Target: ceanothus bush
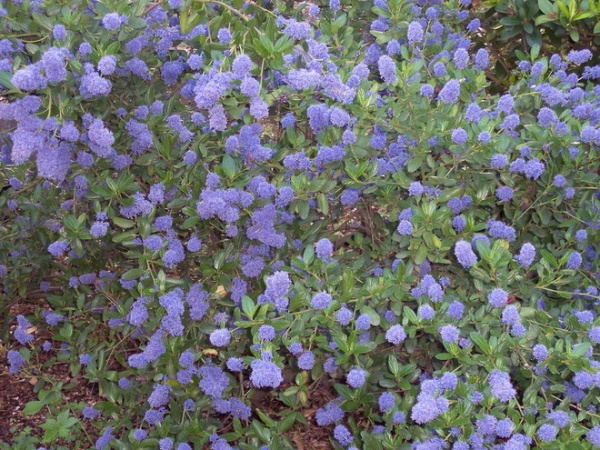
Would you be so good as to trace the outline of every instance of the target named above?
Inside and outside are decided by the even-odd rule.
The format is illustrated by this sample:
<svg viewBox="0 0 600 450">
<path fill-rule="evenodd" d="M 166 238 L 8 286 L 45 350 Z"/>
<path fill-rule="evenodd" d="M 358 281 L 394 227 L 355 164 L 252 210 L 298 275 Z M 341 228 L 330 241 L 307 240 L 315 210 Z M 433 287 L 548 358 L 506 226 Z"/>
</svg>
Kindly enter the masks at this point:
<svg viewBox="0 0 600 450">
<path fill-rule="evenodd" d="M 79 448 L 295 448 L 290 428 L 309 424 L 329 429 L 335 448 L 532 448 L 578 444 L 580 448 L 600 448 L 598 394 L 600 193 L 599 67 L 589 66 L 590 50 L 523 62 L 511 75 L 510 91 L 493 95 L 485 71 L 494 59 L 470 40 L 480 26 L 468 20 L 470 1 L 400 0 L 314 4 L 167 1 L 97 2 L 77 0 L 69 5 L 9 0 L 0 11 L 0 83 L 3 87 L 0 118 L 10 128 L 1 137 L 1 167 L 7 183 L 0 195 L 4 213 L 0 260 L 1 305 L 9 373 L 37 381 L 37 390 L 70 390 L 44 369 L 60 362 L 97 389 L 103 400 L 94 405 L 30 402 L 27 411 L 48 410 L 46 417 L 84 417 L 86 431 L 65 437 Z M 8 306 L 16 301 L 34 303 L 27 313 L 11 317 Z M 48 433 L 35 442 L 52 443 Z"/>
</svg>

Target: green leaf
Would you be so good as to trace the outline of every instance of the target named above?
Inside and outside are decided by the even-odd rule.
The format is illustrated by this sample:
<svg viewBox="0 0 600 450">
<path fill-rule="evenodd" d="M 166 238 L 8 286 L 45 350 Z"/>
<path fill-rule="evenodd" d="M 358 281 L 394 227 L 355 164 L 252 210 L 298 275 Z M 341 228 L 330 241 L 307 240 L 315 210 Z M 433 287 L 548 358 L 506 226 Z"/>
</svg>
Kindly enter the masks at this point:
<svg viewBox="0 0 600 450">
<path fill-rule="evenodd" d="M 340 331 L 338 331 L 332 330 L 332 336 L 334 341 L 338 346 L 342 352 L 347 353 L 349 352 L 348 340 L 347 336 Z"/>
<path fill-rule="evenodd" d="M 314 258 L 314 246 L 312 245 L 308 245 L 305 249 L 304 253 L 303 254 L 303 260 L 304 262 L 307 266 L 311 264 Z"/>
<path fill-rule="evenodd" d="M 407 165 L 407 171 L 410 173 L 414 172 L 423 165 L 423 158 L 421 157 L 417 157 L 410 160 L 409 161 Z"/>
<path fill-rule="evenodd" d="M 46 404 L 46 402 L 37 400 L 39 401 L 31 401 L 26 404 L 22 411 L 23 414 L 28 415 L 33 415 L 39 412 Z"/>
<path fill-rule="evenodd" d="M 375 438 L 375 437 L 372 433 L 364 432 L 365 431 L 361 432 L 361 437 L 363 441 L 363 448 L 371 450 L 379 450 L 383 448 L 381 442 Z"/>
<path fill-rule="evenodd" d="M 377 326 L 381 323 L 381 319 L 379 314 L 372 308 L 368 306 L 364 306 L 360 308 L 360 310 L 362 314 L 367 314 L 369 317 L 372 326 Z"/>
<path fill-rule="evenodd" d="M 147 27 L 147 22 L 144 20 L 140 18 L 133 17 L 128 20 L 127 25 L 132 28 L 137 29 L 139 29 Z"/>
<path fill-rule="evenodd" d="M 322 214 L 327 215 L 329 214 L 329 202 L 326 194 L 320 192 L 317 196 L 317 200 L 319 208 L 320 209 Z"/>
<path fill-rule="evenodd" d="M 544 260 L 546 260 L 552 267 L 557 268 L 559 267 L 559 263 L 552 253 L 545 249 L 541 249 L 540 252 Z"/>
<path fill-rule="evenodd" d="M 275 52 L 275 48 L 273 42 L 265 35 L 263 34 L 259 36 L 259 40 L 263 47 L 267 50 L 268 54 L 267 58 L 272 57 Z"/>
<path fill-rule="evenodd" d="M 200 217 L 198 216 L 192 216 L 194 217 L 189 217 L 184 220 L 181 226 L 182 229 L 187 229 L 195 227 L 200 221 Z"/>
<path fill-rule="evenodd" d="M 576 441 L 570 440 L 570 441 L 566 443 L 566 445 L 565 449 L 568 450 L 583 450 L 586 448 L 584 447 L 583 447 L 581 443 Z"/>
<path fill-rule="evenodd" d="M 44 439 L 45 443 L 51 441 L 59 437 L 68 437 L 71 433 L 71 427 L 78 423 L 78 420 L 73 417 L 69 417 L 69 410 L 66 410 L 58 415 L 56 419 L 47 419 L 46 423 L 39 426 L 45 430 Z"/>
<path fill-rule="evenodd" d="M 391 354 L 388 358 L 388 366 L 392 374 L 396 376 L 400 370 L 400 366 L 397 359 L 392 355 Z"/>
<path fill-rule="evenodd" d="M 421 264 L 427 258 L 428 254 L 428 250 L 427 246 L 423 245 L 418 248 L 416 255 L 414 257 L 414 262 L 417 264 Z"/>
<path fill-rule="evenodd" d="M 577 29 L 573 29 L 569 31 L 569 34 L 571 38 L 574 42 L 579 42 L 580 35 Z"/>
<path fill-rule="evenodd" d="M 349 387 L 347 385 L 341 384 L 337 383 L 339 384 L 335 384 L 334 388 L 338 393 L 341 396 L 345 399 L 348 400 L 352 399 L 354 395 L 354 391 Z"/>
<path fill-rule="evenodd" d="M 267 427 L 272 428 L 277 426 L 277 422 L 269 417 L 269 416 L 257 408 L 255 411 L 261 420 Z"/>
<path fill-rule="evenodd" d="M 0 84 L 7 88 L 12 90 L 16 89 L 12 83 L 11 84 L 12 75 L 10 72 L 2 71 L 0 71 Z"/>
<path fill-rule="evenodd" d="M 224 154 L 223 160 L 221 166 L 225 174 L 230 178 L 234 178 L 237 172 L 237 169 L 235 161 L 230 155 L 226 154 L 225 156 Z"/>
<path fill-rule="evenodd" d="M 80 224 L 76 217 L 72 215 L 69 215 L 64 217 L 63 222 L 64 227 L 69 230 L 74 231 L 78 230 L 80 226 Z"/>
<path fill-rule="evenodd" d="M 283 433 L 290 429 L 294 424 L 296 422 L 297 416 L 298 413 L 292 413 L 280 421 L 279 422 L 276 428 L 277 432 L 279 433 Z"/>
<path fill-rule="evenodd" d="M 299 212 L 300 218 L 305 221 L 308 217 L 310 212 L 310 206 L 308 202 L 309 201 L 302 199 L 299 203 Z"/>
<path fill-rule="evenodd" d="M 538 26 L 542 24 L 554 21 L 555 20 L 546 15 L 541 15 L 535 18 L 535 25 Z"/>
<path fill-rule="evenodd" d="M 60 328 L 59 332 L 60 336 L 64 338 L 69 339 L 72 337 L 74 328 L 72 324 L 70 323 L 66 323 Z"/>
<path fill-rule="evenodd" d="M 370 342 L 366 343 L 358 344 L 354 347 L 352 353 L 356 355 L 369 353 L 375 350 L 377 346 L 376 342 Z"/>
<path fill-rule="evenodd" d="M 299 391 L 299 387 L 297 386 L 291 386 L 291 387 L 285 390 L 283 394 L 284 397 L 288 397 L 296 395 Z"/>
<path fill-rule="evenodd" d="M 491 347 L 487 341 L 480 335 L 474 332 L 471 332 L 470 335 L 471 341 L 474 342 L 477 347 L 486 355 L 491 355 Z"/>
<path fill-rule="evenodd" d="M 120 217 L 114 217 L 112 220 L 113 223 L 119 227 L 124 229 L 131 228 L 135 225 L 135 222 L 131 220 L 122 218 Z"/>
<path fill-rule="evenodd" d="M 415 371 L 419 373 L 419 369 L 417 369 L 416 365 L 412 364 L 406 364 L 402 366 L 401 367 L 396 376 L 400 378 L 406 377 L 407 375 L 415 373 Z"/>
<path fill-rule="evenodd" d="M 133 240 L 136 236 L 137 238 L 137 232 L 135 231 L 130 231 L 118 234 L 113 237 L 112 241 L 116 243 L 120 243 L 129 240 Z"/>
<path fill-rule="evenodd" d="M 256 310 L 256 306 L 250 297 L 246 296 L 242 296 L 242 309 L 245 314 L 249 319 L 253 318 Z"/>
<path fill-rule="evenodd" d="M 407 306 L 403 306 L 403 317 L 407 319 L 411 323 L 415 324 L 419 323 L 419 320 L 417 316 L 413 310 Z"/>
<path fill-rule="evenodd" d="M 556 12 L 556 9 L 552 3 L 548 0 L 538 0 L 538 6 L 541 11 L 545 14 L 550 15 Z"/>
<path fill-rule="evenodd" d="M 558 7 L 563 15 L 568 18 L 570 15 L 569 11 L 565 5 L 561 0 L 557 0 L 556 5 L 557 3 Z"/>
<path fill-rule="evenodd" d="M 501 18 L 499 21 L 501 24 L 509 26 L 513 26 L 520 25 L 520 21 L 519 18 L 512 16 L 508 16 Z"/>
<path fill-rule="evenodd" d="M 572 351 L 572 356 L 576 358 L 580 358 L 584 356 L 592 346 L 589 342 L 584 342 L 586 343 L 582 343 L 575 345 Z"/>
<path fill-rule="evenodd" d="M 258 38 L 254 38 L 252 42 L 252 48 L 255 50 L 257 54 L 263 58 L 269 58 L 270 54 L 269 52 Z"/>
<path fill-rule="evenodd" d="M 394 389 L 398 387 L 398 382 L 394 380 L 387 379 L 383 379 L 379 381 L 379 385 L 387 389 Z"/>
<path fill-rule="evenodd" d="M 147 272 L 146 270 L 138 268 L 132 268 L 125 272 L 121 277 L 125 280 L 134 280 L 139 278 L 146 274 Z"/>
<path fill-rule="evenodd" d="M 541 45 L 537 43 L 533 45 L 531 49 L 531 56 L 534 60 L 538 58 L 541 49 Z"/>
<path fill-rule="evenodd" d="M 49 31 L 53 28 L 54 24 L 49 17 L 47 17 L 44 15 L 37 12 L 33 12 L 32 11 L 31 16 L 34 20 L 36 22 Z"/>
<path fill-rule="evenodd" d="M 284 35 L 279 38 L 275 44 L 275 50 L 279 53 L 285 53 L 290 50 L 294 46 L 294 42 L 286 35 Z"/>
</svg>

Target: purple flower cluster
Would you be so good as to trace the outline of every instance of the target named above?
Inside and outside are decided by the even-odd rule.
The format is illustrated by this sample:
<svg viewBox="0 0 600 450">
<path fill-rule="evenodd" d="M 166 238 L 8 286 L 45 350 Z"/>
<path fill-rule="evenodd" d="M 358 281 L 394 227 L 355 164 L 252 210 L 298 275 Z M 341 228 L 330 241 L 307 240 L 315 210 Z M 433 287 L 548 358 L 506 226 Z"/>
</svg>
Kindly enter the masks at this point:
<svg viewBox="0 0 600 450">
<path fill-rule="evenodd" d="M 507 402 L 512 399 L 516 396 L 516 391 L 511 383 L 509 374 L 498 370 L 493 370 L 489 377 L 489 384 L 492 395 L 502 402 Z"/>
<path fill-rule="evenodd" d="M 387 412 L 393 408 L 395 404 L 395 399 L 394 395 L 390 392 L 385 392 L 380 395 L 378 402 L 380 411 L 385 412 L 383 413 Z"/>
<path fill-rule="evenodd" d="M 207 395 L 214 399 L 217 399 L 222 397 L 224 391 L 226 390 L 230 383 L 229 377 L 218 367 L 207 364 L 199 369 L 199 374 L 201 377 L 199 384 L 200 389 Z"/>
<path fill-rule="evenodd" d="M 384 55 L 379 58 L 378 64 L 379 72 L 383 80 L 387 83 L 392 83 L 397 80 L 396 69 L 396 65 L 393 59 L 386 55 Z"/>
<path fill-rule="evenodd" d="M 196 205 L 196 209 L 200 217 L 205 220 L 217 217 L 225 222 L 229 224 L 236 222 L 239 218 L 240 214 L 240 208 L 246 208 L 250 206 L 254 200 L 254 196 L 247 192 L 236 189 L 228 189 L 230 190 L 218 189 L 214 190 L 206 187 L 200 194 L 200 200 Z"/>
<path fill-rule="evenodd" d="M 458 328 L 451 324 L 447 324 L 439 328 L 439 332 L 443 342 L 452 343 L 458 342 L 460 334 Z"/>
<path fill-rule="evenodd" d="M 99 119 L 90 117 L 90 122 L 88 127 L 87 125 L 87 134 L 88 145 L 91 151 L 100 157 L 106 158 L 110 158 L 115 155 L 115 151 L 112 146 L 115 140 L 112 132 L 106 128 L 103 122 Z"/>
<path fill-rule="evenodd" d="M 227 328 L 218 329 L 213 331 L 210 335 L 209 339 L 212 345 L 219 347 L 223 347 L 227 346 L 230 342 L 231 338 L 231 333 Z"/>
<path fill-rule="evenodd" d="M 289 301 L 288 298 L 288 293 L 291 287 L 291 281 L 287 272 L 278 271 L 266 278 L 266 288 L 263 295 L 259 296 L 258 303 L 261 304 L 267 302 L 273 303 L 276 307 L 277 311 L 281 312 L 287 309 Z"/>
<path fill-rule="evenodd" d="M 255 387 L 260 388 L 267 387 L 276 388 L 283 382 L 282 371 L 277 365 L 268 359 L 255 359 L 251 364 L 251 371 L 250 380 Z"/>
<path fill-rule="evenodd" d="M 127 23 L 127 18 L 116 13 L 108 13 L 103 17 L 102 21 L 102 25 L 108 30 L 113 31 L 119 29 L 122 24 Z"/>
<path fill-rule="evenodd" d="M 428 380 L 421 383 L 421 391 L 417 397 L 417 401 L 413 406 L 411 412 L 411 417 L 414 422 L 420 425 L 422 425 L 430 422 L 449 409 L 449 403 L 447 399 L 441 395 L 444 389 L 440 386 L 440 382 L 437 380 Z"/>
<path fill-rule="evenodd" d="M 489 302 L 492 307 L 498 308 L 502 307 L 506 305 L 508 301 L 508 295 L 503 289 L 499 288 L 495 288 L 489 293 L 487 297 Z"/>
<path fill-rule="evenodd" d="M 130 365 L 135 368 L 143 368 L 150 363 L 155 361 L 167 351 L 163 341 L 163 336 L 164 334 L 162 330 L 157 330 L 150 338 L 146 347 L 142 353 L 134 354 L 129 357 L 128 361 Z"/>
<path fill-rule="evenodd" d="M 471 245 L 468 241 L 461 240 L 456 243 L 455 248 L 455 255 L 459 263 L 465 268 L 469 268 L 474 265 L 477 261 L 477 257 L 473 250 Z"/>
<path fill-rule="evenodd" d="M 378 40 L 361 51 L 365 58 L 346 68 L 337 63 L 353 49 L 343 41 L 333 49 L 328 27 L 318 31 L 326 15 L 343 19 L 340 0 L 307 7 L 302 20 L 274 17 L 284 36 L 273 44 L 285 54 L 258 69 L 248 55 L 238 54 L 243 34 L 237 24 L 201 24 L 186 31 L 181 0 L 169 0 L 134 20 L 102 8 L 90 16 L 110 39 L 122 41 L 123 51 L 84 41 L 78 51 L 50 45 L 68 45 L 78 34 L 62 25 L 52 27 L 28 66 L 16 68 L 11 80 L 24 97 L 0 109 L 0 118 L 17 122 L 8 137 L 13 145 L 2 150 L 3 161 L 19 164 L 35 159 L 38 174 L 54 182 L 39 185 L 51 197 L 62 190 L 55 217 L 39 225 L 54 236 L 48 250 L 83 300 L 98 302 L 115 289 L 123 289 L 125 307 L 98 305 L 112 329 L 131 329 L 141 348 L 128 356 L 130 369 L 149 369 L 170 359 L 177 372 L 149 386 L 147 425 L 159 425 L 179 391 L 173 382 L 190 389 L 194 378 L 216 413 L 247 421 L 252 409 L 229 393 L 233 379 L 248 376 L 253 388 L 277 389 L 283 382 L 283 355 L 269 353 L 286 344 L 299 370 L 344 374 L 351 389 L 367 386 L 368 372 L 345 361 L 339 333 L 347 334 L 358 352 L 375 346 L 420 345 L 427 334 L 451 352 L 473 349 L 462 321 L 476 327 L 466 308 L 474 300 L 468 280 L 438 278 L 442 255 L 425 255 L 416 267 L 410 259 L 422 233 L 452 222 L 448 235 L 461 234 L 452 250 L 459 265 L 475 275 L 500 243 L 489 240 L 517 241 L 517 230 L 499 220 L 511 220 L 512 198 L 536 193 L 525 184 L 551 187 L 543 193 L 573 199 L 577 186 L 582 200 L 590 194 L 572 164 L 583 170 L 600 143 L 595 82 L 600 76 L 600 68 L 586 67 L 577 74 L 566 73 L 570 66 L 588 63 L 592 52 L 583 50 L 552 58 L 549 64 L 519 63 L 525 82 L 512 85 L 510 94 L 488 98 L 470 89 L 479 84 L 490 59 L 484 48 L 471 53 L 471 41 L 441 20 L 468 21 L 468 11 L 448 11 L 444 2 L 420 0 L 407 5 L 405 22 L 398 22 L 386 0 L 375 0 L 373 12 L 380 16 L 370 25 Z M 326 224 L 341 211 L 354 229 L 354 212 L 368 208 L 385 179 L 389 181 L 390 211 L 401 208 L 390 254 L 365 264 L 365 290 L 380 284 L 384 296 L 355 297 L 336 288 L 333 237 L 320 239 L 315 230 L 338 232 Z M 475 409 L 472 424 L 421 431 L 414 448 L 473 447 L 525 448 L 532 441 L 514 431 L 523 424 L 487 402 Z M 448 390 L 474 391 L 467 376 L 448 361 L 448 371 L 433 380 L 427 372 L 420 377 L 421 391 L 409 414 L 416 425 L 428 425 L 450 408 Z M 534 374 L 555 394 L 556 406 L 565 398 L 577 404 L 597 385 L 595 360 L 569 378 L 566 391 L 551 389 L 552 336 L 532 330 L 544 344 L 533 345 Z M 554 239 L 574 248 L 561 247 L 561 264 L 582 280 L 594 280 L 583 272 L 595 266 L 596 210 Z M 68 273 L 96 257 L 88 253 L 107 244 L 128 249 L 128 257 L 142 262 L 145 275 L 111 280 L 97 273 L 100 267 Z M 508 291 L 488 284 L 483 295 L 495 310 L 488 322 L 520 339 L 525 333 L 520 314 L 527 318 L 527 308 L 509 302 Z M 578 306 L 557 323 L 584 329 L 591 344 L 600 344 L 600 327 L 594 327 L 594 286 L 584 286 L 573 297 Z M 336 443 L 347 448 L 355 439 L 348 427 L 339 423 L 354 406 L 341 398 L 316 411 L 317 424 L 331 427 Z M 371 433 L 378 439 L 406 421 L 405 413 L 397 410 L 394 392 L 375 393 L 383 419 L 370 431 L 361 432 L 361 442 Z M 553 410 L 527 430 L 538 444 L 552 442 L 569 422 L 569 413 Z M 9 181 L 7 215 L 39 206 L 27 203 L 31 173 L 25 168 Z M 409 303 L 418 305 L 417 322 L 387 300 L 396 276 L 411 279 Z M 10 73 L 34 47 L 7 40 L 0 41 L 0 69 Z M 504 404 L 518 396 L 508 372 L 495 371 L 489 375 L 489 395 Z M 309 301 L 307 323 L 318 324 L 313 338 L 290 333 L 280 322 L 288 313 L 297 318 Z M 406 98 L 417 117 L 432 117 L 424 129 L 404 129 L 399 92 L 422 97 Z M 455 185 L 429 176 L 432 166 L 453 160 L 466 169 Z M 49 104 L 45 89 L 64 88 L 80 92 L 82 113 L 65 103 Z M 197 336 L 222 353 L 232 353 L 223 359 L 171 346 Z M 84 255 L 67 222 L 104 210 L 91 220 Z M 536 258 L 536 246 L 525 241 L 507 269 L 530 269 Z M 171 287 L 200 275 L 222 285 L 211 295 L 198 283 L 187 292 Z M 132 433 L 134 440 L 157 439 L 160 449 L 177 446 L 170 437 L 139 429 Z M 22 345 L 31 343 L 30 323 L 19 315 L 13 337 Z M 498 186 L 491 198 L 467 181 L 472 174 Z M 95 353 L 86 348 L 63 349 L 84 364 L 95 364 Z M 188 257 L 191 271 L 176 279 L 155 271 L 173 268 Z M 288 256 L 314 245 L 316 258 L 291 266 Z M 17 373 L 25 361 L 20 352 L 9 351 L 10 372 Z M 234 354 L 249 326 L 254 340 L 248 351 Z M 423 223 L 422 211 L 438 201 L 435 223 Z M 540 103 L 530 112 L 520 89 L 528 89 Z M 213 434 L 209 445 L 216 449 L 232 448 L 225 439 Z M 67 318 L 51 312 L 43 316 L 52 327 Z M 334 253 L 341 263 L 353 254 L 344 245 Z M 600 447 L 600 430 L 590 429 L 586 439 Z M 443 113 L 459 114 L 451 122 L 436 123 Z M 575 214 L 581 205 L 567 201 L 566 214 Z M 110 446 L 110 427 L 96 446 Z M 430 155 L 421 167 L 414 167 L 425 148 Z M 475 18 L 466 27 L 472 34 L 482 25 Z M 373 383 L 381 381 L 375 367 L 368 367 Z M 242 14 L 252 17 L 261 10 L 251 5 Z M 527 228 L 528 239 L 538 238 L 539 229 Z M 188 399 L 183 410 L 203 407 Z M 473 406 L 484 401 L 483 395 L 473 394 Z M 130 174 L 136 179 L 124 188 L 122 181 Z M 544 265 L 552 243 L 542 248 Z M 523 210 L 516 215 L 526 221 L 531 211 Z M 488 218 L 487 235 L 470 233 L 480 231 Z M 4 263 L 23 256 L 14 250 Z M 323 201 L 330 202 L 331 215 L 324 213 Z M 197 216 L 190 217 L 189 203 L 195 204 Z M 220 309 L 232 302 L 239 312 Z M 87 407 L 83 415 L 91 419 L 95 410 Z M 355 166 L 364 172 L 358 178 L 352 173 Z M 416 74 L 405 80 L 407 67 Z M 502 273 L 497 286 L 506 286 Z M 275 110 L 281 115 L 266 121 Z M 120 380 L 122 390 L 132 385 Z M 164 89 L 158 101 L 151 97 Z"/>
<path fill-rule="evenodd" d="M 491 219 L 487 224 L 488 228 L 488 232 L 490 236 L 499 239 L 504 239 L 510 242 L 516 240 L 516 232 L 514 228 L 509 226 L 505 224 L 500 221 Z"/>
<path fill-rule="evenodd" d="M 583 261 L 583 259 L 580 253 L 575 251 L 571 253 L 570 254 L 566 263 L 566 268 L 574 270 L 579 269 Z"/>
<path fill-rule="evenodd" d="M 277 219 L 277 211 L 275 205 L 271 203 L 269 203 L 261 208 L 256 208 L 252 214 L 251 220 L 252 224 L 246 231 L 246 236 L 250 239 L 256 240 L 270 247 L 281 248 L 285 243 L 285 236 L 283 232 L 278 232 L 275 228 L 275 223 Z"/>
<path fill-rule="evenodd" d="M 14 336 L 21 345 L 25 345 L 33 340 L 34 336 L 30 332 L 32 325 L 23 315 L 17 315 L 17 322 L 18 326 L 14 329 Z"/>
<path fill-rule="evenodd" d="M 533 347 L 532 352 L 532 354 L 533 358 L 539 361 L 544 361 L 548 356 L 548 351 L 546 347 L 542 344 L 537 344 Z"/>
<path fill-rule="evenodd" d="M 402 325 L 396 324 L 389 328 L 386 332 L 385 337 L 388 342 L 395 345 L 399 345 L 406 339 L 407 335 Z"/>
<path fill-rule="evenodd" d="M 319 426 L 327 426 L 339 421 L 344 418 L 344 412 L 340 407 L 338 401 L 335 400 L 328 403 L 323 407 L 317 410 L 316 415 L 316 421 Z"/>
<path fill-rule="evenodd" d="M 91 99 L 97 97 L 105 97 L 109 95 L 112 89 L 112 83 L 107 79 L 103 77 L 94 71 L 92 71 L 81 77 L 80 84 L 80 93 L 84 99 Z M 106 71 L 106 64 L 104 64 L 104 68 Z"/>
<path fill-rule="evenodd" d="M 460 85 L 458 81 L 454 79 L 452 79 L 446 83 L 440 91 L 438 95 L 438 99 L 444 103 L 449 104 L 453 104 L 457 102 L 459 97 L 460 91 Z"/>
<path fill-rule="evenodd" d="M 519 254 L 514 258 L 518 263 L 525 268 L 529 268 L 533 262 L 535 258 L 535 248 L 532 243 L 527 242 L 522 245 Z"/>
<path fill-rule="evenodd" d="M 331 295 L 325 291 L 315 294 L 311 300 L 311 306 L 316 309 L 319 310 L 325 309 L 329 307 L 333 300 Z"/>
<path fill-rule="evenodd" d="M 317 257 L 325 262 L 330 261 L 333 253 L 333 245 L 330 240 L 326 238 L 321 238 L 316 244 L 315 248 Z"/>
</svg>

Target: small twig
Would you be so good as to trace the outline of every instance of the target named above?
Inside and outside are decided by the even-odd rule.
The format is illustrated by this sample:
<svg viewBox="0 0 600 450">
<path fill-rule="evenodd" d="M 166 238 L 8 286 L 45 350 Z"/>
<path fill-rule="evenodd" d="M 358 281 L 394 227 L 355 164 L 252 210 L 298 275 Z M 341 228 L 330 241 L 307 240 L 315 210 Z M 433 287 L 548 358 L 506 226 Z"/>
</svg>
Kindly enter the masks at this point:
<svg viewBox="0 0 600 450">
<path fill-rule="evenodd" d="M 247 16 L 242 13 L 231 6 L 225 3 L 218 0 L 196 0 L 197 2 L 202 3 L 213 3 L 221 6 L 227 9 L 234 14 L 238 16 L 245 21 L 251 21 L 250 17 Z"/>
<path fill-rule="evenodd" d="M 144 13 L 144 15 L 146 15 L 148 14 L 153 10 L 160 5 L 161 5 L 161 2 L 157 2 L 149 6 Z"/>
</svg>

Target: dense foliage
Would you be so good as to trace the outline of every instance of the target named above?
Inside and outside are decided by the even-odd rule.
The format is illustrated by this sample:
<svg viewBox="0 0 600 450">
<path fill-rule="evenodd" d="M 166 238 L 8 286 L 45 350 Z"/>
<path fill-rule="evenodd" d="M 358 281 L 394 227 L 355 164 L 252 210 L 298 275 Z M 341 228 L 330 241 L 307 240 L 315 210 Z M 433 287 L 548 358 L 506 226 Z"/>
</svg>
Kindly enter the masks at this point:
<svg viewBox="0 0 600 450">
<path fill-rule="evenodd" d="M 585 47 L 591 48 L 600 44 L 600 4 L 593 0 L 485 0 L 477 3 L 474 13 L 480 19 L 481 31 L 478 41 L 485 43 L 493 42 L 502 44 L 488 46 L 494 53 L 495 64 L 492 71 L 497 75 L 494 81 L 504 86 L 510 85 L 509 70 L 514 68 L 520 59 L 526 58 L 530 54 L 535 59 L 541 54 L 549 56 L 556 52 L 565 53 Z M 598 63 L 596 55 L 593 64 Z"/>
<path fill-rule="evenodd" d="M 485 74 L 491 59 L 486 49 L 470 45 L 479 23 L 469 19 L 468 1 L 385 0 L 304 4 L 171 0 L 161 3 L 77 0 L 68 2 L 6 1 L 0 15 L 0 77 L 8 103 L 0 104 L 0 118 L 11 126 L 2 151 L 2 219 L 0 311 L 6 319 L 7 360 L 13 376 L 34 379 L 39 400 L 26 404 L 26 413 L 47 412 L 41 440 L 22 435 L 2 448 L 145 448 L 294 449 L 287 430 L 310 422 L 329 429 L 334 448 L 395 449 L 453 449 L 600 448 L 598 283 L 600 102 L 596 85 L 600 67 L 588 65 L 589 49 L 520 63 L 509 92 L 491 96 Z M 71 372 L 94 383 L 104 401 L 89 405 L 61 401 L 70 386 L 54 381 L 45 368 L 68 363 Z M 35 314 L 12 316 L 11 306 L 34 303 Z"/>
</svg>

